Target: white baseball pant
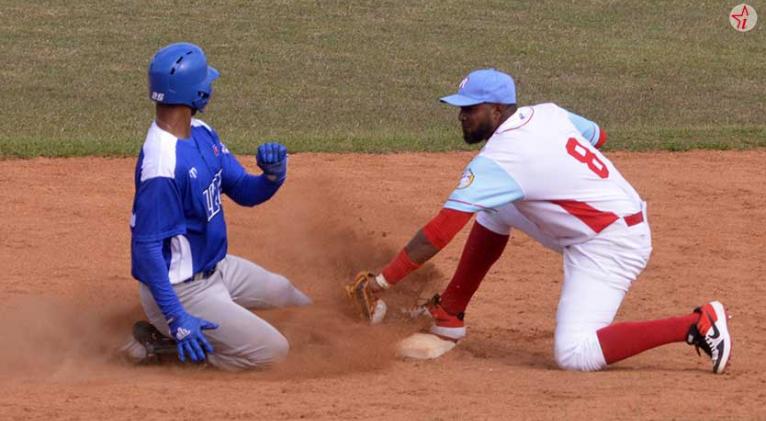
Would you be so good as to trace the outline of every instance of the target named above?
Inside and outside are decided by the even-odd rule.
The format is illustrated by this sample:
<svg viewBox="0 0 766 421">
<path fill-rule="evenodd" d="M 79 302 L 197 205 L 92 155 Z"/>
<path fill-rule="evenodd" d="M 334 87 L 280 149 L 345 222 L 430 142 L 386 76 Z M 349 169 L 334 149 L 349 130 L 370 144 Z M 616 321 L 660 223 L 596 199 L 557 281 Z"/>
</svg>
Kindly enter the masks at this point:
<svg viewBox="0 0 766 421">
<path fill-rule="evenodd" d="M 629 227 L 622 218 L 617 221 L 586 242 L 562 247 L 555 238 L 541 231 L 539 227 L 525 217 L 514 205 L 510 204 L 493 213 L 480 212 L 476 221 L 489 230 L 502 235 L 509 235 L 512 228 L 517 228 L 545 246 L 562 254 L 564 278 L 556 318 L 556 327 L 554 337 L 554 352 L 556 363 L 564 370 L 593 371 L 605 368 L 606 364 L 596 332 L 600 329 L 612 323 L 623 299 L 630 286 L 647 265 L 651 252 L 651 233 L 644 203 L 644 222 Z"/>
</svg>

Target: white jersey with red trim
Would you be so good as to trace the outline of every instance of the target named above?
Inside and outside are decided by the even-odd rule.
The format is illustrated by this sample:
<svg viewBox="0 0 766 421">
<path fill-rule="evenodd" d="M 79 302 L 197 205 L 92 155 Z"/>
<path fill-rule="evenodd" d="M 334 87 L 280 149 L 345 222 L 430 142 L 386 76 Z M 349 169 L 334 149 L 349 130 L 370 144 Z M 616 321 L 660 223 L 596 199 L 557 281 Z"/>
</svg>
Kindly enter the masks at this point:
<svg viewBox="0 0 766 421">
<path fill-rule="evenodd" d="M 491 214 L 511 203 L 543 232 L 557 239 L 563 246 L 584 242 L 621 218 L 633 216 L 642 211 L 642 199 L 611 162 L 594 146 L 600 137 L 598 125 L 551 103 L 522 107 L 499 127 L 480 152 L 468 165 L 459 184 L 446 202 L 445 207 L 467 212 L 486 212 Z"/>
</svg>

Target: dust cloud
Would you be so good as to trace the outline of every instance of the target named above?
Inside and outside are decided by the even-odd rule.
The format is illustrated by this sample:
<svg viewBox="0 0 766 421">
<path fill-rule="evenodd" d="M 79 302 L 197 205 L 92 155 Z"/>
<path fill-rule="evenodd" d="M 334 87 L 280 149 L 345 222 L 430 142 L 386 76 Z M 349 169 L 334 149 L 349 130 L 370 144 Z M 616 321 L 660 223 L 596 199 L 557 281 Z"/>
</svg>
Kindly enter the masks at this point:
<svg viewBox="0 0 766 421">
<path fill-rule="evenodd" d="M 426 265 L 384 296 L 389 308 L 386 323 L 374 327 L 363 323 L 345 297 L 342 287 L 360 270 L 378 270 L 399 251 L 400 244 L 394 245 L 381 233 L 370 232 L 364 223 L 364 208 L 346 196 L 342 188 L 333 186 L 331 178 L 318 177 L 293 187 L 289 205 L 270 218 L 271 227 L 259 240 L 270 245 L 274 254 L 303 269 L 300 284 L 310 291 L 314 304 L 308 307 L 256 311 L 258 315 L 272 323 L 288 338 L 292 349 L 286 361 L 257 375 L 266 378 L 316 377 L 379 369 L 395 359 L 395 344 L 402 337 L 423 327 L 423 321 L 412 322 L 399 311 L 436 292 L 435 285 L 445 277 L 431 265 Z M 71 379 L 84 378 L 113 370 L 136 370 L 121 358 L 117 350 L 128 340 L 131 324 L 144 317 L 136 296 L 122 297 L 96 304 L 92 302 L 93 292 L 81 290 L 68 297 L 44 296 L 21 296 L 4 301 L 0 315 L 4 325 L 3 345 L 0 349 L 0 375 L 11 377 L 43 376 L 49 379 Z"/>
</svg>

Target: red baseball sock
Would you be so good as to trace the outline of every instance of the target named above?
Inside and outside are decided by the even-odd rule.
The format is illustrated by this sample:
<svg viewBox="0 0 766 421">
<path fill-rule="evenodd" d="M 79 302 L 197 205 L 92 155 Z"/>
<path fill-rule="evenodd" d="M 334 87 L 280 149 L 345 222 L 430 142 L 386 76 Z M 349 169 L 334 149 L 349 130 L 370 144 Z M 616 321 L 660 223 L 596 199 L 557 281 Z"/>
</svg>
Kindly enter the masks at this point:
<svg viewBox="0 0 766 421">
<path fill-rule="evenodd" d="M 699 313 L 693 313 L 685 316 L 650 321 L 614 323 L 597 331 L 598 338 L 607 364 L 613 363 L 659 346 L 671 343 L 685 341 L 690 326 L 698 321 Z"/>
<path fill-rule="evenodd" d="M 441 297 L 441 306 L 449 313 L 455 315 L 465 310 L 470 300 L 488 271 L 501 255 L 510 236 L 497 234 L 489 230 L 478 223 L 475 222 L 464 247 L 457 269 L 451 281 Z"/>
</svg>

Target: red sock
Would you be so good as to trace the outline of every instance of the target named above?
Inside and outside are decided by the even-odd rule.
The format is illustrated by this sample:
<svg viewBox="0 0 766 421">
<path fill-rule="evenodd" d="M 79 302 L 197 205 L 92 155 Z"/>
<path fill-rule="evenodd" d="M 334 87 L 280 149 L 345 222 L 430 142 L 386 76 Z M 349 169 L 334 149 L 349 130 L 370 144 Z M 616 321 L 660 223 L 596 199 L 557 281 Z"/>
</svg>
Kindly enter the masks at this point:
<svg viewBox="0 0 766 421">
<path fill-rule="evenodd" d="M 464 247 L 457 269 L 451 281 L 442 295 L 441 300 L 442 308 L 452 315 L 464 312 L 470 300 L 486 274 L 502 253 L 510 236 L 497 234 L 489 230 L 478 223 L 475 222 Z"/>
<path fill-rule="evenodd" d="M 670 343 L 685 341 L 690 326 L 698 321 L 699 313 L 693 313 L 685 316 L 650 321 L 614 323 L 597 331 L 599 340 L 605 360 L 609 364 L 616 362 L 656 347 Z"/>
</svg>

